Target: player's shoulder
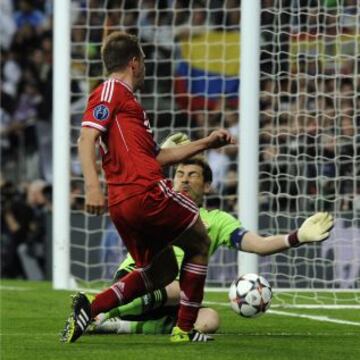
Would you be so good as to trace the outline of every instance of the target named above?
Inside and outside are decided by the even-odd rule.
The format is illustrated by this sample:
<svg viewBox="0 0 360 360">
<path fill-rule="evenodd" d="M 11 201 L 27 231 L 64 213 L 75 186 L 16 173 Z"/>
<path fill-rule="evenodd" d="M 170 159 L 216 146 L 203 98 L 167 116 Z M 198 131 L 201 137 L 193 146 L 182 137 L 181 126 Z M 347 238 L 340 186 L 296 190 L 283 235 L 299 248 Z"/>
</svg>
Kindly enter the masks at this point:
<svg viewBox="0 0 360 360">
<path fill-rule="evenodd" d="M 215 222 L 223 220 L 236 220 L 236 218 L 232 215 L 227 212 L 224 211 L 219 209 L 214 209 L 208 210 L 204 208 L 201 208 L 200 211 L 201 218 L 202 217 L 210 219 Z"/>
<path fill-rule="evenodd" d="M 200 210 L 201 214 L 209 216 L 209 215 L 214 216 L 220 215 L 221 213 L 225 213 L 225 212 L 219 209 L 207 209 L 203 207 L 201 207 Z"/>
<path fill-rule="evenodd" d="M 201 207 L 200 210 L 200 217 L 205 221 L 209 223 L 212 223 L 216 221 L 217 218 L 218 220 L 219 215 L 221 212 L 221 210 L 217 209 L 213 209 L 209 210 L 205 208 Z"/>
<path fill-rule="evenodd" d="M 110 78 L 103 82 L 98 85 L 92 92 L 89 98 L 100 102 L 110 103 L 115 101 L 119 99 L 119 97 L 126 98 L 133 95 L 130 87 L 125 83 L 119 80 Z"/>
</svg>

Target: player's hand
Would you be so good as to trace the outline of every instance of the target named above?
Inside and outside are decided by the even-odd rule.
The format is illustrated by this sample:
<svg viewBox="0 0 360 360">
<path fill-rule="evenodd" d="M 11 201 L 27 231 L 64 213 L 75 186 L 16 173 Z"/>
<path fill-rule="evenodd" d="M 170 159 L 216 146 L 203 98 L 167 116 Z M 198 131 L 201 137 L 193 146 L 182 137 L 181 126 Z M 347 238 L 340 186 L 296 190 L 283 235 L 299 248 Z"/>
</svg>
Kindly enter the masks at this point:
<svg viewBox="0 0 360 360">
<path fill-rule="evenodd" d="M 87 212 L 94 215 L 100 215 L 104 213 L 105 211 L 105 198 L 103 193 L 101 189 L 99 188 L 93 188 L 95 189 L 90 189 L 86 191 L 85 198 L 85 206 L 86 212 Z"/>
<path fill-rule="evenodd" d="M 189 137 L 185 134 L 180 132 L 178 132 L 167 137 L 165 141 L 161 144 L 161 149 L 176 147 L 178 145 L 182 145 L 190 142 L 190 141 Z"/>
<path fill-rule="evenodd" d="M 298 228 L 297 236 L 300 243 L 311 242 L 317 242 L 322 241 L 328 238 L 331 230 L 334 225 L 334 221 L 332 215 L 326 212 L 319 212 L 306 219 L 299 229 Z"/>
<path fill-rule="evenodd" d="M 219 129 L 214 131 L 208 136 L 205 138 L 207 141 L 207 148 L 218 148 L 231 144 L 235 144 L 236 142 L 234 138 L 228 131 L 223 129 Z"/>
</svg>

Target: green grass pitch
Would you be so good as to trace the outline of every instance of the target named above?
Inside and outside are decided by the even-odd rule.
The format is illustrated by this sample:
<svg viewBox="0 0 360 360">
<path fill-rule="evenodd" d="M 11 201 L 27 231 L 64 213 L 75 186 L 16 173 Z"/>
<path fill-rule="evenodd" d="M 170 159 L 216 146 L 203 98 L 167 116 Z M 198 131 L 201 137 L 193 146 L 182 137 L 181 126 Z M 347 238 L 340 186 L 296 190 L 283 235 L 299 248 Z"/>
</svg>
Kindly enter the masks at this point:
<svg viewBox="0 0 360 360">
<path fill-rule="evenodd" d="M 291 309 L 274 307 L 273 311 L 257 319 L 244 319 L 237 316 L 229 307 L 224 305 L 227 301 L 226 293 L 208 293 L 205 298 L 220 312 L 222 322 L 220 330 L 213 343 L 206 343 L 179 345 L 170 344 L 168 336 L 132 335 L 104 335 L 84 336 L 73 344 L 60 344 L 58 335 L 69 312 L 70 293 L 65 291 L 52 291 L 50 283 L 45 282 L 1 281 L 1 315 L 0 360 L 23 359 L 90 360 L 123 360 L 202 359 L 206 360 L 239 359 L 269 360 L 294 359 L 308 360 L 313 359 L 360 360 L 360 310 L 329 310 Z M 339 324 L 330 321 L 335 319 L 340 320 Z M 302 318 L 297 315 L 308 315 L 308 318 Z"/>
</svg>

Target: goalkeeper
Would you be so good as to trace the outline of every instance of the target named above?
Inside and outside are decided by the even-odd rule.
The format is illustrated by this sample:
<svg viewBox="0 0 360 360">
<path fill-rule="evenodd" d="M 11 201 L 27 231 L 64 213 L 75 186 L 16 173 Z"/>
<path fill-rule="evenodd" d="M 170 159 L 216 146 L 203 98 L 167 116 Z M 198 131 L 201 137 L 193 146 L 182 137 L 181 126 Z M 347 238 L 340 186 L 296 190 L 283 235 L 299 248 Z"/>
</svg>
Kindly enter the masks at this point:
<svg viewBox="0 0 360 360">
<path fill-rule="evenodd" d="M 203 197 L 210 189 L 212 178 L 212 172 L 208 164 L 201 158 L 192 158 L 181 163 L 177 166 L 174 179 L 174 190 L 188 195 L 200 208 L 200 216 L 207 230 L 211 243 L 208 256 L 212 256 L 217 249 L 222 246 L 237 250 L 264 255 L 280 252 L 291 247 L 296 247 L 311 242 L 318 242 L 328 239 L 330 230 L 333 226 L 333 217 L 327 213 L 317 213 L 307 219 L 298 230 L 286 235 L 276 235 L 263 237 L 247 230 L 243 227 L 240 221 L 223 211 L 217 210 L 209 211 L 202 207 Z M 178 279 L 165 288 L 156 290 L 152 293 L 136 299 L 130 303 L 115 308 L 106 313 L 99 314 L 94 322 L 88 329 L 88 333 L 139 333 L 154 334 L 169 333 L 176 322 L 176 318 L 180 296 Z M 205 333 L 215 333 L 220 323 L 218 314 L 215 310 L 208 308 L 200 308 L 195 326 L 196 329 Z M 133 259 L 128 255 L 124 262 L 120 265 L 115 277 L 115 282 L 136 268 Z M 162 146 L 169 147 L 189 141 L 186 135 L 179 133 L 169 137 Z M 180 248 L 174 247 L 176 257 L 180 267 L 184 254 Z"/>
</svg>

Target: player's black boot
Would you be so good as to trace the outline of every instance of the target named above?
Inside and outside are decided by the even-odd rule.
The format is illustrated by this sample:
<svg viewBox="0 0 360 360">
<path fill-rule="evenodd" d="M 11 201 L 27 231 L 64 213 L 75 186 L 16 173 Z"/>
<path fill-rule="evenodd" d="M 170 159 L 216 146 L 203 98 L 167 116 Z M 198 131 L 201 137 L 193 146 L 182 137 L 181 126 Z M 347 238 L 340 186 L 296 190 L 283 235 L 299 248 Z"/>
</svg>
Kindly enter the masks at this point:
<svg viewBox="0 0 360 360">
<path fill-rule="evenodd" d="M 66 322 L 63 332 L 61 334 L 60 341 L 65 343 L 69 343 L 74 342 L 82 335 L 83 335 L 87 327 L 91 321 L 91 297 L 81 292 L 76 294 L 73 298 L 72 303 L 73 313 L 69 317 Z"/>
</svg>

